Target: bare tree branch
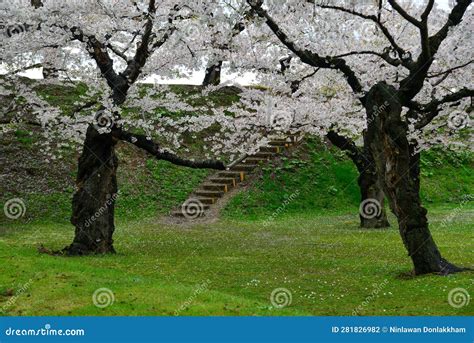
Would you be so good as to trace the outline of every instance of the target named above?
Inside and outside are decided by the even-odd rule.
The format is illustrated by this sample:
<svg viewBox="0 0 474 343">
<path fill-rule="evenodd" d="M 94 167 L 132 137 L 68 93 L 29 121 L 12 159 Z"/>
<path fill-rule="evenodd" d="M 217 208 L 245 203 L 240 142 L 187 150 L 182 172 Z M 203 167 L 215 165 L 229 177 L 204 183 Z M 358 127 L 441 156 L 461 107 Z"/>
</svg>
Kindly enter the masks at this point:
<svg viewBox="0 0 474 343">
<path fill-rule="evenodd" d="M 422 51 L 415 63 L 408 76 L 400 82 L 400 93 L 403 97 L 405 102 L 407 102 L 414 98 L 422 88 L 425 80 L 428 76 L 428 72 L 433 62 L 435 54 L 436 54 L 441 44 L 446 38 L 450 28 L 457 25 L 461 22 L 464 15 L 472 0 L 457 0 L 456 4 L 451 11 L 446 22 L 441 29 L 432 36 L 428 36 L 427 19 L 420 26 L 420 30 L 422 41 Z M 395 1 L 389 0 L 390 4 Z"/>
<path fill-rule="evenodd" d="M 388 2 L 404 19 L 411 23 L 415 26 L 421 29 L 422 23 L 415 18 L 410 15 L 394 0 L 388 0 Z M 432 0 L 430 0 L 431 3 Z"/>
<path fill-rule="evenodd" d="M 321 57 L 318 54 L 308 50 L 300 50 L 296 45 L 284 32 L 268 13 L 268 12 L 261 7 L 262 1 L 247 0 L 247 2 L 255 11 L 259 16 L 265 19 L 268 26 L 280 41 L 291 51 L 296 55 L 305 63 L 312 66 L 322 68 L 339 70 L 344 74 L 349 85 L 355 93 L 362 93 L 363 88 L 359 80 L 352 69 L 347 64 L 345 60 L 341 58 L 336 58 L 331 56 Z M 362 96 L 359 100 L 362 102 L 366 99 Z"/>
<path fill-rule="evenodd" d="M 415 110 L 417 114 L 415 126 L 416 129 L 421 129 L 427 125 L 440 113 L 441 109 L 440 105 L 451 102 L 455 102 L 467 97 L 474 97 L 474 90 L 472 89 L 464 88 L 458 91 L 447 95 L 440 99 L 434 100 L 426 104 L 421 104 L 412 101 L 409 106 L 411 110 Z"/>
<path fill-rule="evenodd" d="M 224 170 L 225 166 L 223 162 L 215 160 L 194 161 L 181 158 L 174 154 L 160 149 L 159 145 L 151 140 L 144 136 L 139 134 L 135 134 L 125 131 L 120 130 L 120 131 L 116 133 L 116 137 L 121 140 L 126 141 L 146 151 L 153 156 L 160 160 L 164 160 L 172 163 L 176 165 L 183 166 L 191 168 L 204 168 L 209 169 Z"/>
<path fill-rule="evenodd" d="M 357 16 L 364 19 L 369 20 L 375 23 L 380 29 L 384 35 L 390 43 L 392 47 L 398 55 L 400 59 L 401 64 L 408 69 L 411 69 L 413 65 L 413 61 L 405 49 L 398 45 L 388 29 L 380 20 L 380 17 L 373 15 L 368 15 L 349 9 L 340 6 L 336 6 L 321 4 L 315 4 L 317 6 L 321 8 L 337 10 L 343 12 Z M 315 0 L 305 0 L 310 3 L 315 3 Z M 387 59 L 386 61 L 390 63 Z"/>
</svg>

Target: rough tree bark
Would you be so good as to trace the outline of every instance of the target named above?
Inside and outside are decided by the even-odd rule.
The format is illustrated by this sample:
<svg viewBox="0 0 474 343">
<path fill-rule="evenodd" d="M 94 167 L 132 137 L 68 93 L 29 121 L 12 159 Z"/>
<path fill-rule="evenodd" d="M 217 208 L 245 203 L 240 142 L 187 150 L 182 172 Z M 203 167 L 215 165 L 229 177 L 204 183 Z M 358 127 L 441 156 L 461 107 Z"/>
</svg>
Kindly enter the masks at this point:
<svg viewBox="0 0 474 343">
<path fill-rule="evenodd" d="M 82 154 L 79 159 L 77 181 L 76 180 L 77 189 L 72 201 L 73 213 L 70 221 L 75 227 L 75 235 L 72 243 L 62 251 L 69 255 L 85 255 L 93 253 L 115 253 L 112 236 L 115 230 L 114 221 L 114 205 L 117 194 L 117 181 L 116 176 L 118 161 L 115 152 L 116 141 L 111 134 L 101 134 L 91 125 L 87 132 Z"/>
<path fill-rule="evenodd" d="M 104 114 L 99 112 L 96 117 L 97 123 L 89 126 L 83 147 L 83 151 L 79 161 L 77 181 L 77 190 L 73 198 L 73 212 L 71 221 L 75 228 L 75 236 L 72 244 L 62 250 L 62 254 L 75 255 L 80 255 L 96 253 L 114 253 L 112 236 L 115 229 L 114 222 L 114 204 L 117 191 L 116 175 L 118 162 L 115 153 L 115 147 L 120 135 L 116 134 L 123 129 L 116 125 L 115 118 L 109 118 Z M 168 20 L 170 24 L 167 31 L 156 41 L 153 35 L 153 19 L 156 12 L 155 0 L 150 0 L 148 6 L 148 13 L 153 14 L 148 17 L 139 43 L 133 58 L 127 61 L 127 67 L 123 72 L 117 73 L 113 66 L 113 61 L 108 52 L 108 47 L 101 42 L 92 35 L 86 36 L 79 27 L 66 27 L 72 35 L 72 39 L 80 41 L 86 44 L 91 58 L 93 58 L 112 92 L 111 97 L 115 106 L 119 106 L 124 103 L 129 88 L 138 78 L 151 52 L 163 45 L 174 31 L 173 19 L 176 12 L 180 7 L 176 5 L 170 13 Z M 107 126 L 107 133 L 99 133 L 95 126 Z"/>
<path fill-rule="evenodd" d="M 221 82 L 221 71 L 223 62 L 221 61 L 217 61 L 217 62 L 207 67 L 205 71 L 205 76 L 202 83 L 203 86 L 207 86 L 212 85 L 216 86 L 220 84 Z"/>
<path fill-rule="evenodd" d="M 72 244 L 63 249 L 62 253 L 69 255 L 85 255 L 95 253 L 99 254 L 115 252 L 112 236 L 115 230 L 114 219 L 114 211 L 117 194 L 117 176 L 118 161 L 115 151 L 117 140 L 111 133 L 99 133 L 95 127 L 106 127 L 111 130 L 114 125 L 114 119 L 106 117 L 96 117 L 97 124 L 88 127 L 82 153 L 78 162 L 78 170 L 76 182 L 77 189 L 73 197 L 71 222 L 75 227 L 75 235 Z M 122 104 L 125 100 L 127 89 L 123 84 L 121 88 L 118 83 L 112 95 L 113 102 L 117 105 Z"/>
<path fill-rule="evenodd" d="M 385 197 L 375 169 L 375 165 L 371 154 L 367 146 L 365 138 L 363 148 L 359 148 L 352 140 L 332 130 L 331 129 L 326 136 L 333 145 L 346 152 L 355 165 L 359 173 L 358 182 L 361 198 L 361 204 L 366 204 L 369 206 L 363 206 L 359 209 L 360 227 L 365 228 L 383 228 L 390 227 L 386 214 L 385 207 Z M 316 69 L 299 80 L 288 81 L 292 94 L 296 93 L 304 80 L 316 74 L 319 69 Z M 284 75 L 289 68 L 293 57 L 291 55 L 280 59 L 280 72 Z"/>
<path fill-rule="evenodd" d="M 408 126 L 402 117 L 402 100 L 396 89 L 384 82 L 380 82 L 371 88 L 366 100 L 367 118 L 368 122 L 367 141 L 374 158 L 376 169 L 384 188 L 385 193 L 389 200 L 390 208 L 396 216 L 398 221 L 400 234 L 404 244 L 413 263 L 415 274 L 438 273 L 447 274 L 463 270 L 450 263 L 442 257 L 435 242 L 432 237 L 428 227 L 427 210 L 422 206 L 420 196 L 420 175 L 419 154 L 414 154 L 414 144 L 410 143 L 407 137 Z"/>
<path fill-rule="evenodd" d="M 390 226 L 387 217 L 385 209 L 385 197 L 382 186 L 376 172 L 375 163 L 367 146 L 366 140 L 364 136 L 364 148 L 357 147 L 353 141 L 333 131 L 328 132 L 327 137 L 331 143 L 340 149 L 346 152 L 355 165 L 359 173 L 358 182 L 361 198 L 361 204 L 368 203 L 374 204 L 374 199 L 377 208 L 374 213 L 362 213 L 359 210 L 360 224 L 361 228 L 384 228 Z"/>
</svg>

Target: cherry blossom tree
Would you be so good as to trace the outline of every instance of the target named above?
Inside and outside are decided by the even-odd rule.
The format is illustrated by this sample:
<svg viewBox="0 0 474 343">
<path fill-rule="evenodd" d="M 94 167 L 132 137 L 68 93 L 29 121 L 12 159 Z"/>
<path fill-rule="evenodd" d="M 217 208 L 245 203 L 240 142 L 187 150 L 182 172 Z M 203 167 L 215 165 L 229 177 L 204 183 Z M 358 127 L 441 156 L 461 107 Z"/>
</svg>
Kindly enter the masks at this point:
<svg viewBox="0 0 474 343">
<path fill-rule="evenodd" d="M 68 254 L 113 253 L 114 204 L 117 187 L 116 176 L 118 165 L 115 150 L 117 142 L 124 141 L 143 149 L 157 158 L 193 168 L 224 168 L 222 162 L 211 160 L 197 162 L 180 158 L 172 152 L 162 149 L 153 139 L 164 135 L 179 145 L 175 133 L 166 129 L 172 125 L 178 133 L 188 130 L 197 131 L 216 123 L 222 127 L 222 134 L 213 141 L 209 151 L 215 154 L 232 151 L 251 153 L 269 141 L 268 132 L 307 133 L 329 138 L 337 146 L 347 152 L 359 168 L 361 189 L 367 189 L 368 213 L 376 223 L 385 220 L 382 212 L 384 193 L 397 218 L 402 239 L 418 274 L 433 272 L 449 273 L 462 270 L 443 259 L 429 231 L 426 214 L 419 197 L 419 153 L 435 138 L 450 145 L 453 131 L 464 130 L 469 126 L 468 97 L 472 96 L 470 52 L 473 44 L 466 35 L 473 18 L 469 0 L 458 0 L 449 13 L 437 9 L 433 0 L 423 5 L 399 3 L 392 0 L 358 8 L 337 2 L 331 4 L 312 1 L 234 1 L 231 5 L 217 1 L 165 1 L 157 5 L 155 1 L 91 2 L 84 8 L 44 0 L 41 7 L 6 8 L 4 18 L 7 26 L 23 23 L 36 29 L 12 37 L 1 46 L 2 62 L 24 67 L 46 48 L 52 47 L 64 54 L 63 66 L 69 79 L 77 78 L 89 84 L 88 103 L 78 104 L 78 111 L 94 108 L 96 112 L 85 120 L 75 112 L 66 118 L 34 94 L 27 86 L 7 77 L 0 93 L 16 93 L 27 100 L 42 126 L 52 122 L 65 134 L 83 144 L 78 170 L 77 191 L 74 196 L 72 221 L 76 229 L 74 242 L 62 251 Z M 155 90 L 148 90 L 144 100 L 137 82 L 153 74 L 171 76 L 186 70 L 212 66 L 229 59 L 234 69 L 255 71 L 267 89 L 241 88 L 241 102 L 226 109 L 232 116 L 225 115 L 221 109 L 212 109 L 210 114 L 183 118 L 177 121 L 165 120 L 169 125 L 157 125 L 156 120 L 125 116 L 122 107 L 135 105 L 142 108 L 142 114 L 152 114 L 155 107 L 164 106 L 184 110 L 190 109 L 170 94 L 157 100 Z M 211 83 L 203 92 L 210 92 L 219 87 Z M 363 136 L 362 149 L 354 140 Z"/>
<path fill-rule="evenodd" d="M 214 85 L 216 86 L 220 84 L 223 64 L 224 60 L 232 53 L 232 40 L 245 30 L 245 22 L 249 20 L 254 15 L 254 11 L 251 9 L 239 8 L 234 11 L 228 10 L 226 11 L 226 7 L 216 5 L 213 9 L 221 8 L 219 15 L 219 22 L 224 24 L 224 28 L 219 30 L 218 35 L 213 35 L 212 38 L 211 44 L 212 49 L 208 49 L 212 52 L 208 56 L 208 64 L 205 70 L 205 74 L 202 85 L 205 86 Z M 226 12 L 237 15 L 236 18 L 226 16 Z"/>
<path fill-rule="evenodd" d="M 316 93 L 316 88 L 321 93 L 329 92 L 327 98 L 314 99 L 312 105 L 314 113 L 307 113 L 306 109 L 300 109 L 299 117 L 301 121 L 295 122 L 293 113 L 283 113 L 275 114 L 275 109 L 270 109 L 266 106 L 247 104 L 247 109 L 251 108 L 257 113 L 263 113 L 264 120 L 260 122 L 242 112 L 241 117 L 246 119 L 249 123 L 258 123 L 259 125 L 247 127 L 248 130 L 261 129 L 265 125 L 268 132 L 270 122 L 280 119 L 300 131 L 308 131 L 311 127 L 308 122 L 312 122 L 318 129 L 322 128 L 321 122 L 326 121 L 323 116 L 334 116 L 330 113 L 325 113 L 329 108 L 323 107 L 318 110 L 314 102 L 327 102 L 329 98 L 334 96 L 327 85 L 338 81 L 321 77 L 320 68 L 307 68 L 304 64 L 298 63 L 292 54 L 288 55 L 286 49 L 278 49 L 269 38 L 261 39 L 261 28 L 252 26 L 252 18 L 255 11 L 247 10 L 237 9 L 236 13 L 243 13 L 242 18 L 238 23 L 239 30 L 234 32 L 242 33 L 247 25 L 250 31 L 239 36 L 236 34 L 231 36 L 231 40 L 225 45 L 228 58 L 236 70 L 253 70 L 259 77 L 258 82 L 280 94 L 286 94 L 282 99 L 273 98 L 263 103 L 280 101 L 287 102 L 289 97 L 300 98 Z M 360 174 L 357 181 L 361 192 L 361 202 L 360 225 L 364 228 L 380 228 L 389 226 L 384 205 L 384 195 L 381 184 L 378 180 L 373 162 L 367 146 L 358 147 L 350 135 L 343 134 L 342 130 L 337 129 L 337 120 L 333 120 L 325 129 L 325 134 L 321 137 L 329 140 L 333 145 L 346 152 L 353 162 Z M 354 103 L 350 101 L 345 107 L 349 112 L 353 112 Z M 374 213 L 371 213 L 372 204 L 374 200 L 378 206 Z M 258 93 L 254 93 L 259 101 L 266 97 Z M 246 97 L 251 97 L 251 93 L 242 88 L 242 93 L 247 93 Z M 309 90 L 303 86 L 309 82 L 313 88 Z M 334 37 L 334 41 L 340 41 L 343 37 Z M 341 102 L 336 105 L 341 108 Z M 267 98 L 271 98 L 267 91 Z M 316 130 L 320 133 L 324 131 Z"/>
<path fill-rule="evenodd" d="M 130 97 L 136 99 L 139 92 L 136 83 L 156 71 L 172 73 L 179 60 L 189 58 L 177 34 L 182 20 L 186 20 L 201 5 L 201 1 L 167 1 L 157 4 L 154 0 L 144 1 L 103 2 L 99 1 L 69 4 L 44 0 L 41 7 L 35 8 L 27 5 L 3 9 L 6 24 L 25 23 L 30 29 L 2 43 L 2 62 L 13 64 L 34 60 L 32 50 L 41 53 L 44 47 L 53 47 L 59 51 L 67 51 L 70 60 L 64 60 L 64 65 L 81 77 L 100 98 L 97 111 L 88 123 L 81 120 L 79 127 L 75 117 L 66 120 L 55 110 L 36 97 L 27 87 L 14 79 L 4 80 L 1 93 L 7 93 L 13 89 L 33 104 L 34 111 L 43 127 L 48 122 L 61 122 L 65 134 L 85 133 L 82 140 L 82 153 L 79 159 L 77 178 L 77 189 L 72 200 L 73 210 L 71 221 L 75 228 L 75 236 L 72 243 L 61 252 L 70 255 L 81 255 L 93 253 L 110 253 L 115 251 L 113 246 L 114 220 L 114 204 L 118 190 L 116 177 L 118 165 L 115 149 L 117 142 L 124 141 L 143 149 L 156 158 L 186 167 L 224 169 L 223 163 L 215 160 L 194 161 L 181 158 L 169 151 L 163 150 L 152 138 L 153 134 L 144 120 L 126 118 L 121 114 L 122 107 Z M 155 103 L 143 102 L 144 111 Z M 80 65 L 73 65 L 75 54 Z M 137 132 L 129 131 L 128 127 L 135 127 Z M 93 106 L 93 104 L 83 104 L 81 108 Z M 87 58 L 94 63 L 82 62 Z"/>
<path fill-rule="evenodd" d="M 437 8 L 432 0 L 421 6 L 417 4 L 402 4 L 394 0 L 379 3 L 375 6 L 365 4 L 360 8 L 345 6 L 344 2 L 319 2 L 312 0 L 299 2 L 287 1 L 278 3 L 249 0 L 247 2 L 283 46 L 299 58 L 302 63 L 313 68 L 330 69 L 339 73 L 365 113 L 366 131 L 364 135 L 365 146 L 373 158 L 369 163 L 375 167 L 377 176 L 389 201 L 390 207 L 397 218 L 401 237 L 415 268 L 416 275 L 434 272 L 446 274 L 463 270 L 443 258 L 428 229 L 427 212 L 420 201 L 419 153 L 425 146 L 425 141 L 419 142 L 420 132 L 429 125 L 447 118 L 456 123 L 455 128 L 464 127 L 466 120 L 452 117 L 452 105 L 461 113 L 468 107 L 467 98 L 473 96 L 472 82 L 467 75 L 472 75 L 471 53 L 473 44 L 466 34 L 472 22 L 472 10 L 468 10 L 471 0 L 458 0 L 448 13 Z M 320 39 L 333 31 L 319 32 L 327 23 L 335 33 L 342 26 L 348 25 L 350 36 L 345 45 L 340 40 Z"/>
</svg>

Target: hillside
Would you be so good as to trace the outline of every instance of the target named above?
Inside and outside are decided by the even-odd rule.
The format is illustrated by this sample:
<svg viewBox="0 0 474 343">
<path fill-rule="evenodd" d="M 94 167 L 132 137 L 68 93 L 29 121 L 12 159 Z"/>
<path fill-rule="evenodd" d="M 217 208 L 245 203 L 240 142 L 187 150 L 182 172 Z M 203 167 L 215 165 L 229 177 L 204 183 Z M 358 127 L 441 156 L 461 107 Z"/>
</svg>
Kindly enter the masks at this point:
<svg viewBox="0 0 474 343">
<path fill-rule="evenodd" d="M 287 214 L 295 213 L 318 214 L 329 212 L 342 213 L 352 213 L 357 209 L 359 201 L 356 170 L 345 154 L 316 138 L 306 137 L 298 149 L 267 165 L 246 182 L 244 186 L 222 211 L 223 217 L 252 219 L 271 215 L 292 194 L 299 193 L 284 209 Z M 1 170 L 0 199 L 3 203 L 10 198 L 19 197 L 26 203 L 27 209 L 24 220 L 50 220 L 67 222 L 70 214 L 70 200 L 73 194 L 78 154 L 74 149 L 62 148 L 62 159 L 48 160 L 42 152 L 41 129 L 18 122 L 0 136 L 0 154 Z M 194 170 L 175 166 L 163 161 L 157 161 L 135 147 L 119 142 L 117 149 L 120 162 L 118 174 L 121 195 L 117 202 L 117 217 L 126 219 L 161 216 L 180 204 L 193 189 L 212 171 L 204 170 Z M 422 198 L 427 206 L 446 206 L 458 204 L 467 194 L 474 194 L 474 176 L 472 172 L 474 161 L 472 152 L 458 153 L 434 150 L 422 153 Z M 176 85 L 170 87 L 171 91 L 187 102 L 207 106 L 227 106 L 239 100 L 238 89 L 230 87 L 223 88 L 206 96 L 199 96 L 202 90 L 197 86 Z M 38 84 L 34 88 L 42 98 L 66 112 L 71 111 L 78 96 L 85 94 L 86 86 L 79 83 L 76 87 Z M 203 148 L 206 135 L 214 133 L 212 128 L 196 136 L 185 134 L 185 141 L 179 152 L 182 156 L 199 158 L 204 155 Z M 161 115 L 180 116 L 184 113 L 166 113 L 161 109 L 156 109 Z M 129 109 L 129 116 L 139 109 Z"/>
<path fill-rule="evenodd" d="M 291 154 L 264 166 L 246 182 L 239 192 L 222 211 L 222 216 L 237 219 L 256 219 L 271 215 L 292 193 L 299 193 L 285 208 L 285 214 L 353 213 L 358 209 L 359 198 L 357 182 L 357 173 L 352 163 L 344 154 L 314 138 L 306 138 L 299 148 Z M 46 160 L 40 151 L 36 135 L 30 136 L 22 129 L 5 135 L 1 139 L 2 172 L 0 191 L 2 203 L 13 197 L 22 198 L 27 208 L 24 220 L 50 220 L 67 222 L 70 215 L 70 200 L 73 195 L 78 153 L 72 153 L 59 160 Z M 117 201 L 117 213 L 119 218 L 128 219 L 160 216 L 165 214 L 185 200 L 187 195 L 212 171 L 184 168 L 151 158 L 135 147 L 120 142 L 117 149 L 120 162 L 118 174 L 120 195 Z M 426 206 L 454 206 L 462 201 L 463 197 L 474 192 L 473 158 L 470 153 L 456 154 L 434 150 L 422 154 L 422 197 Z M 8 220 L 2 216 L 2 221 Z"/>
</svg>

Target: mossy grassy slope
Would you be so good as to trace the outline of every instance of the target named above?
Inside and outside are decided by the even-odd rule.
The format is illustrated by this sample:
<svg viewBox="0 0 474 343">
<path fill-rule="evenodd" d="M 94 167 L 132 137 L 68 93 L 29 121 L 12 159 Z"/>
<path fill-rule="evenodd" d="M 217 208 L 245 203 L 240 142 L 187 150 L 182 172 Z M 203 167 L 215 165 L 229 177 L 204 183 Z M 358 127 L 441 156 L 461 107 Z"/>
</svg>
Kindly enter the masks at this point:
<svg viewBox="0 0 474 343">
<path fill-rule="evenodd" d="M 313 215 L 332 213 L 350 213 L 358 210 L 360 196 L 357 181 L 358 173 L 352 162 L 346 157 L 344 153 L 333 147 L 328 147 L 315 138 L 307 138 L 297 150 L 282 158 L 262 167 L 262 172 L 249 182 L 248 190 L 242 192 L 233 198 L 224 211 L 224 215 L 231 218 L 257 219 L 270 216 L 276 211 L 283 211 L 288 215 L 303 213 Z M 447 152 L 440 150 L 432 150 L 422 153 L 422 186 L 421 195 L 423 203 L 428 207 L 448 206 L 464 203 L 466 198 L 470 195 L 474 196 L 473 154 L 468 152 L 461 153 Z"/>
</svg>

